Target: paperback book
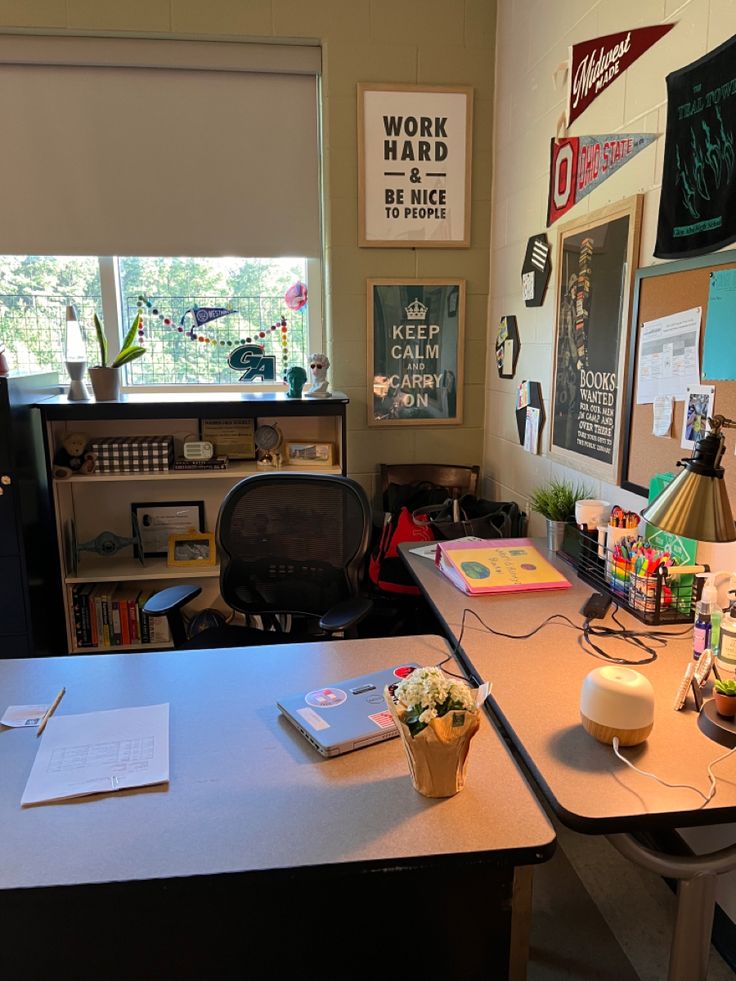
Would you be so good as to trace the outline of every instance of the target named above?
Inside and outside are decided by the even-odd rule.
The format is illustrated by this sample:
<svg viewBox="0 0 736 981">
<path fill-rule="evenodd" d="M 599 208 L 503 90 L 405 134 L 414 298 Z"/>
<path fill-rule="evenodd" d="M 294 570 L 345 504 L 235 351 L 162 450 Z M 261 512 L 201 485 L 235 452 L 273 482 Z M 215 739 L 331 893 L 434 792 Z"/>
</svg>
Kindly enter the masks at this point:
<svg viewBox="0 0 736 981">
<path fill-rule="evenodd" d="M 435 562 L 439 569 L 457 588 L 470 595 L 532 590 L 568 588 L 571 584 L 538 550 L 528 538 L 455 542 L 451 540 L 437 543 Z"/>
</svg>

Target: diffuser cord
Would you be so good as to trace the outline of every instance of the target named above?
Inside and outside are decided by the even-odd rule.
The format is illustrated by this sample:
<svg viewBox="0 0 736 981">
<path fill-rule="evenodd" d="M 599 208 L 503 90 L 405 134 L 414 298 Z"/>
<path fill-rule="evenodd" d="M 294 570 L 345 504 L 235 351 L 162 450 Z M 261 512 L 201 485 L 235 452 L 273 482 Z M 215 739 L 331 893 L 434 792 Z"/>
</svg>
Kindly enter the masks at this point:
<svg viewBox="0 0 736 981">
<path fill-rule="evenodd" d="M 662 779 L 655 774 L 638 767 L 622 755 L 619 749 L 619 737 L 613 737 L 612 746 L 615 756 L 637 773 L 652 779 L 666 787 L 674 789 L 691 789 L 704 799 L 700 807 L 704 807 L 712 800 L 716 793 L 716 778 L 713 772 L 713 767 L 736 752 L 736 746 L 709 763 L 707 769 L 710 787 L 709 792 L 705 794 L 695 786 L 686 784 L 671 783 Z"/>
</svg>

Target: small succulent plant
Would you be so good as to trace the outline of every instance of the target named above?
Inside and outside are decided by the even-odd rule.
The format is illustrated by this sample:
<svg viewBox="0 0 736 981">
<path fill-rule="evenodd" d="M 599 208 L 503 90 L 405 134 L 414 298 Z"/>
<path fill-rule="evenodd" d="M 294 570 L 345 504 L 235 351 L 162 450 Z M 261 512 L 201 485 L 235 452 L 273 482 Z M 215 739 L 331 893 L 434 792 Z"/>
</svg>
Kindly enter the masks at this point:
<svg viewBox="0 0 736 981">
<path fill-rule="evenodd" d="M 721 679 L 715 681 L 713 686 L 714 690 L 722 694 L 727 695 L 736 696 L 736 679 L 731 679 L 719 680 Z"/>
</svg>

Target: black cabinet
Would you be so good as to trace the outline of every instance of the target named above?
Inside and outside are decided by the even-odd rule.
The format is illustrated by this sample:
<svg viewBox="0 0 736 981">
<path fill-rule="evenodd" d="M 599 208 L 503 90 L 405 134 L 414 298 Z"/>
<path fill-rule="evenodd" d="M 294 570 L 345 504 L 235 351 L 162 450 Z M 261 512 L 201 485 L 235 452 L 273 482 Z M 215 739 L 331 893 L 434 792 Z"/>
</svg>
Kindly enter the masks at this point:
<svg viewBox="0 0 736 981">
<path fill-rule="evenodd" d="M 58 393 L 58 375 L 52 372 L 0 377 L 0 657 L 31 657 L 63 652 L 59 643 L 60 631 L 63 627 L 63 612 L 58 593 L 58 564 L 49 503 L 40 419 L 31 406 Z"/>
</svg>

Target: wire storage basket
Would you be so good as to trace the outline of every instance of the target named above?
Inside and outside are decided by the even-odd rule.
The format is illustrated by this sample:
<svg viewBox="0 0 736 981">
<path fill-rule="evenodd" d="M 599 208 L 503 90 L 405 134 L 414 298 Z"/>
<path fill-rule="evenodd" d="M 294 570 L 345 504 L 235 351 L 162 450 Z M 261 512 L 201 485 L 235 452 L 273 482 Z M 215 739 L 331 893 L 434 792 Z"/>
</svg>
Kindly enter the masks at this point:
<svg viewBox="0 0 736 981">
<path fill-rule="evenodd" d="M 567 526 L 561 555 L 575 566 L 579 578 L 604 594 L 608 594 L 617 605 L 648 625 L 677 624 L 693 623 L 695 615 L 695 607 L 701 593 L 703 580 L 692 574 L 678 574 L 677 567 L 660 564 L 650 571 L 637 570 L 635 559 L 622 555 L 622 550 L 616 547 L 609 547 L 599 540 L 597 533 L 584 531 L 573 525 Z"/>
</svg>

